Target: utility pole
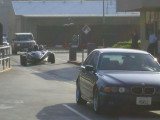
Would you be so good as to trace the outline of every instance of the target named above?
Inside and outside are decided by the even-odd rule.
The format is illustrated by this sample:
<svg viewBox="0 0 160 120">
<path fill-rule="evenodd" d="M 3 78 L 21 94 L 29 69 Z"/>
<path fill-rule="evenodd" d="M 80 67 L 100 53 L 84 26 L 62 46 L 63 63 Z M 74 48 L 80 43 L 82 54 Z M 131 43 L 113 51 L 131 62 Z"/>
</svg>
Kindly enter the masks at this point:
<svg viewBox="0 0 160 120">
<path fill-rule="evenodd" d="M 104 32 L 105 28 L 104 30 L 105 26 L 105 1 L 103 0 L 103 28 L 102 26 L 103 30 L 103 37 L 102 41 L 103 47 L 105 46 L 104 43 L 105 45 L 104 40 L 105 40 L 104 37 L 105 30 Z"/>
<path fill-rule="evenodd" d="M 105 5 L 104 0 L 103 1 L 103 25 L 105 22 Z"/>
</svg>

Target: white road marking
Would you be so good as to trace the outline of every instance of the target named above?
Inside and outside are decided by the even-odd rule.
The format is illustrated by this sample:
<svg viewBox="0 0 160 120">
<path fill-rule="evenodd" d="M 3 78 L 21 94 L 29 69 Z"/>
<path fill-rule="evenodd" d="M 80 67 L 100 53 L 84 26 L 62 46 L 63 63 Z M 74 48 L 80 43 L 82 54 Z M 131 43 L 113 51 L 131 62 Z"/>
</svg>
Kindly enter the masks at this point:
<svg viewBox="0 0 160 120">
<path fill-rule="evenodd" d="M 91 119 L 82 114 L 76 110 L 65 104 L 62 105 L 64 106 L 70 110 L 75 113 L 81 117 L 85 120 L 91 120 Z"/>
<path fill-rule="evenodd" d="M 16 100 L 15 103 L 19 104 L 23 104 L 25 102 L 22 100 Z"/>
<path fill-rule="evenodd" d="M 0 109 L 10 109 L 15 107 L 12 106 L 8 106 L 4 104 L 0 104 Z"/>
<path fill-rule="evenodd" d="M 66 82 L 62 82 L 68 85 L 70 85 L 74 87 L 76 87 L 75 84 L 70 83 Z M 58 80 L 58 82 L 59 82 L 59 81 Z"/>
<path fill-rule="evenodd" d="M 8 104 L 12 103 L 15 104 L 23 104 L 25 102 L 22 100 L 3 100 L 5 101 L 0 101 L 0 102 Z"/>
</svg>

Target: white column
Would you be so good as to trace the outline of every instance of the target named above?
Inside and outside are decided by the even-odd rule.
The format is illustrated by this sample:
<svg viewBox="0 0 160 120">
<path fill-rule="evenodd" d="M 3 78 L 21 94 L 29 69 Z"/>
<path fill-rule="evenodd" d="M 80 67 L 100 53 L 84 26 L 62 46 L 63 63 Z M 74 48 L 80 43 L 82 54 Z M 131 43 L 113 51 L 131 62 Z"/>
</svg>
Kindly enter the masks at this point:
<svg viewBox="0 0 160 120">
<path fill-rule="evenodd" d="M 146 22 L 146 12 L 145 11 L 141 11 L 140 14 L 140 33 L 141 47 L 142 50 L 147 50 L 148 44 L 149 42 L 146 37 L 146 27 L 145 22 L 146 24 L 145 20 Z"/>
</svg>

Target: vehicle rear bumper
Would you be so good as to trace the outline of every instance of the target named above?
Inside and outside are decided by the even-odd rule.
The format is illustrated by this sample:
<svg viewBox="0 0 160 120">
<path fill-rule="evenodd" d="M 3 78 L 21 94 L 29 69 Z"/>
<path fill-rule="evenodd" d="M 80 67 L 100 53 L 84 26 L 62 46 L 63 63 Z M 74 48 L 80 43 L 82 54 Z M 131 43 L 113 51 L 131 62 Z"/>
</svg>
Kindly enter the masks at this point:
<svg viewBox="0 0 160 120">
<path fill-rule="evenodd" d="M 100 92 L 100 105 L 103 106 L 108 106 L 112 107 L 115 106 L 117 108 L 129 108 L 131 107 L 137 109 L 152 110 L 159 110 L 160 108 L 160 95 L 148 96 L 133 95 L 125 94 L 109 94 L 102 92 Z M 137 105 L 136 103 L 137 97 L 151 97 L 151 105 Z"/>
</svg>

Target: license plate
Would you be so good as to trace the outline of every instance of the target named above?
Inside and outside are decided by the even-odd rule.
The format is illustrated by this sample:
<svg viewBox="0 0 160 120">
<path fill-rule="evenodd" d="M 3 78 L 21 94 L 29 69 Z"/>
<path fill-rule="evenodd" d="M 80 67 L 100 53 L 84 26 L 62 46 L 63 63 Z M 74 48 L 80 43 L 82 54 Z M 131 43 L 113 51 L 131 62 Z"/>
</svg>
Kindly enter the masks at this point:
<svg viewBox="0 0 160 120">
<path fill-rule="evenodd" d="M 137 97 L 136 102 L 137 105 L 151 105 L 152 99 L 151 97 Z"/>
</svg>

